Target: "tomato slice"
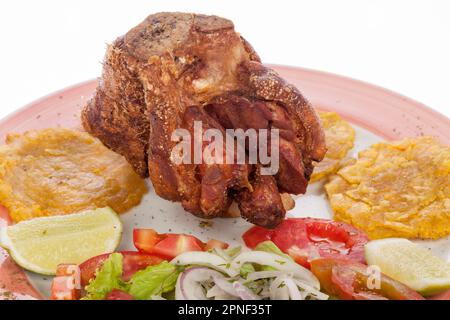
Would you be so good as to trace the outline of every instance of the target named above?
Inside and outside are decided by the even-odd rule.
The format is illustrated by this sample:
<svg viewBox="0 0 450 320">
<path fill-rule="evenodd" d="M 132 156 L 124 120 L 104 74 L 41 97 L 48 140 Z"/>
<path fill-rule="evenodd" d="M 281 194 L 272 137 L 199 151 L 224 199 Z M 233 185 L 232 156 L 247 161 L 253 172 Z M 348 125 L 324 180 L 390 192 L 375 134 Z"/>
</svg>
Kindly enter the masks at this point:
<svg viewBox="0 0 450 320">
<path fill-rule="evenodd" d="M 146 254 L 135 252 L 122 252 L 123 256 L 123 273 L 122 278 L 127 282 L 137 271 L 142 270 L 150 266 L 159 264 L 165 260 L 158 256 Z"/>
<path fill-rule="evenodd" d="M 206 251 L 214 249 L 227 249 L 229 246 L 230 245 L 226 243 L 219 240 L 213 239 L 212 239 L 208 241 L 204 247 L 205 252 Z"/>
<path fill-rule="evenodd" d="M 157 243 L 154 247 L 152 252 L 157 255 L 165 258 L 170 260 L 181 254 L 181 253 L 195 251 L 204 251 L 204 244 L 200 240 L 193 236 L 181 234 L 166 234 L 164 239 Z"/>
<path fill-rule="evenodd" d="M 152 253 L 153 247 L 165 237 L 163 235 L 159 235 L 155 230 L 151 229 L 134 229 L 133 232 L 133 241 L 135 246 L 139 251 L 147 253 Z"/>
<path fill-rule="evenodd" d="M 159 234 L 152 229 L 134 229 L 133 236 L 134 244 L 139 251 L 151 254 L 154 254 L 170 260 L 182 253 L 190 251 L 203 251 L 205 247 L 205 244 L 194 236 L 182 234 Z M 219 241 L 216 239 L 218 246 Z"/>
<path fill-rule="evenodd" d="M 142 253 L 138 252 L 128 251 L 119 252 L 123 255 L 123 274 L 122 276 L 125 281 L 127 281 L 138 271 L 144 269 L 149 266 L 155 265 L 160 263 L 165 260 L 157 256 Z M 80 265 L 81 277 L 81 284 L 83 287 L 89 284 L 89 281 L 95 277 L 95 273 L 97 269 L 101 267 L 103 263 L 110 255 L 110 253 L 94 257 L 84 262 Z"/>
<path fill-rule="evenodd" d="M 84 287 L 89 284 L 89 281 L 95 277 L 96 270 L 101 267 L 104 261 L 109 257 L 110 253 L 106 253 L 108 254 L 104 254 L 97 256 L 93 257 L 87 260 L 79 265 L 81 273 L 81 283 L 82 287 Z"/>
<path fill-rule="evenodd" d="M 332 268 L 331 275 L 331 281 L 335 287 L 335 295 L 344 300 L 388 300 L 387 298 L 377 293 L 369 291 L 361 290 L 357 292 L 355 288 L 356 284 L 359 284 L 359 279 L 356 272 L 350 268 L 346 266 L 337 265 Z"/>
<path fill-rule="evenodd" d="M 333 258 L 346 259 L 363 263 L 365 262 L 364 253 L 364 246 L 369 240 L 365 234 L 348 224 L 325 219 L 303 218 L 291 218 L 283 221 L 277 228 L 270 230 L 257 226 L 251 228 L 243 235 L 243 239 L 247 246 L 253 249 L 259 243 L 269 240 L 273 241 L 282 251 L 288 254 L 298 263 L 308 268 L 312 260 L 319 258 Z"/>
<path fill-rule="evenodd" d="M 319 280 L 323 289 L 329 294 L 343 300 L 425 300 L 422 296 L 405 285 L 383 274 L 380 273 L 379 288 L 369 289 L 370 278 L 368 271 L 368 266 L 360 263 L 342 259 L 336 259 L 324 258 L 311 261 L 311 270 Z"/>
<path fill-rule="evenodd" d="M 134 300 L 134 297 L 126 292 L 118 289 L 114 289 L 106 296 L 105 300 Z"/>
</svg>

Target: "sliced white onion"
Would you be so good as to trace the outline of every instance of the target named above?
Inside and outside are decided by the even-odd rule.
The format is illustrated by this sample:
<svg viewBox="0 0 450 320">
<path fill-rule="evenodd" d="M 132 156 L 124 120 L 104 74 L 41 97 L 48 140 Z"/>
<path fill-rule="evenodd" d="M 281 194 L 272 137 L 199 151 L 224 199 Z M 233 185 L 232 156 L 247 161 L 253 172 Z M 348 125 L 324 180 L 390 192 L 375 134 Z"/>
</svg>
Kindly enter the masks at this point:
<svg viewBox="0 0 450 320">
<path fill-rule="evenodd" d="M 231 260 L 230 256 L 226 253 L 224 249 L 219 248 L 215 248 L 212 250 L 212 254 L 213 253 L 219 256 L 225 260 L 227 261 Z"/>
<path fill-rule="evenodd" d="M 313 287 L 320 288 L 320 284 L 317 278 L 310 271 L 289 259 L 275 254 L 261 251 L 250 251 L 239 254 L 232 262 L 228 272 L 231 276 L 235 276 L 239 274 L 240 267 L 245 263 L 249 262 L 272 267 L 278 270 L 287 273 L 292 273 L 295 277 L 304 281 L 311 284 Z"/>
<path fill-rule="evenodd" d="M 243 300 L 261 300 L 261 298 L 244 285 L 238 281 L 235 281 L 233 284 L 233 288 L 234 288 L 238 296 Z"/>
<path fill-rule="evenodd" d="M 262 279 L 270 278 L 274 278 L 286 274 L 285 272 L 279 271 L 260 271 L 258 272 L 253 272 L 248 274 L 246 280 L 250 282 L 252 281 L 256 281 Z"/>
<path fill-rule="evenodd" d="M 292 300 L 304 300 L 305 297 L 302 294 L 298 288 L 296 283 L 293 280 L 293 279 L 286 277 L 284 277 L 283 280 L 289 292 L 290 298 Z"/>
<path fill-rule="evenodd" d="M 221 289 L 226 293 L 233 296 L 238 297 L 238 295 L 232 283 L 229 282 L 228 279 L 216 277 L 214 279 L 214 283 Z"/>
<path fill-rule="evenodd" d="M 239 298 L 234 296 L 231 296 L 226 294 L 224 295 L 219 295 L 214 298 L 216 300 L 239 300 Z"/>
<path fill-rule="evenodd" d="M 289 259 L 272 253 L 260 251 L 251 251 L 241 252 L 231 262 L 226 257 L 225 251 L 213 253 L 207 252 L 189 252 L 181 254 L 170 262 L 177 265 L 188 265 L 201 266 L 190 268 L 181 273 L 176 284 L 175 296 L 177 300 L 204 300 L 208 299 L 225 300 L 235 299 L 250 300 L 259 300 L 267 298 L 274 300 L 303 300 L 309 296 L 319 300 L 327 300 L 328 296 L 320 291 L 320 284 L 317 278 L 308 270 Z M 264 266 L 269 266 L 277 270 L 253 272 L 248 274 L 246 279 L 239 279 L 240 268 L 246 263 L 252 263 Z M 253 290 L 247 287 L 244 283 L 249 283 L 266 278 L 267 281 L 254 283 L 255 289 L 259 294 L 255 294 Z M 209 281 L 215 283 L 213 287 L 205 293 L 204 284 Z M 224 274 L 232 277 L 227 278 Z M 154 299 L 159 299 L 155 295 Z"/>
<path fill-rule="evenodd" d="M 303 281 L 296 279 L 295 276 L 295 273 L 287 274 L 283 272 L 279 271 L 259 271 L 261 272 L 256 272 L 250 273 L 245 280 L 250 282 L 255 281 L 262 279 L 273 278 L 278 277 L 291 276 L 295 279 L 292 279 L 288 282 L 291 286 L 293 281 L 297 287 L 299 287 L 305 291 L 306 295 L 300 292 L 303 300 L 307 295 L 311 295 L 315 298 L 319 300 L 328 300 L 329 296 L 321 292 L 310 284 L 308 284 Z M 291 299 L 296 299 L 291 294 Z M 260 296 L 264 296 L 264 293 L 261 293 Z"/>
<path fill-rule="evenodd" d="M 273 280 L 273 281 L 270 286 L 270 300 L 289 300 L 290 294 L 289 296 L 289 291 L 287 287 L 284 282 L 283 277 L 278 277 Z"/>
<path fill-rule="evenodd" d="M 172 264 L 181 265 L 197 265 L 210 267 L 226 274 L 229 274 L 229 268 L 227 268 L 228 261 L 217 255 L 212 253 L 207 252 L 195 251 L 183 253 L 176 257 L 171 261 Z"/>
<path fill-rule="evenodd" d="M 329 298 L 329 296 L 325 294 L 313 287 L 299 280 L 295 279 L 293 281 L 295 282 L 297 286 L 301 288 L 310 295 L 319 300 L 328 300 Z"/>
<path fill-rule="evenodd" d="M 236 300 L 240 299 L 236 296 L 228 294 L 218 286 L 216 285 L 214 285 L 209 291 L 208 289 L 207 295 L 206 293 L 207 298 L 212 298 L 216 300 Z"/>
<path fill-rule="evenodd" d="M 268 284 L 264 286 L 259 294 L 259 296 L 263 299 L 268 299 L 270 296 L 270 285 Z"/>
<path fill-rule="evenodd" d="M 219 286 L 215 285 L 212 288 L 207 291 L 206 296 L 208 298 L 213 298 L 217 296 L 225 295 L 226 294 Z"/>
<path fill-rule="evenodd" d="M 216 278 L 223 277 L 223 275 L 217 271 L 204 267 L 195 267 L 186 270 L 180 274 L 177 280 L 175 291 L 175 296 L 176 300 L 208 300 L 201 283 Z"/>
</svg>

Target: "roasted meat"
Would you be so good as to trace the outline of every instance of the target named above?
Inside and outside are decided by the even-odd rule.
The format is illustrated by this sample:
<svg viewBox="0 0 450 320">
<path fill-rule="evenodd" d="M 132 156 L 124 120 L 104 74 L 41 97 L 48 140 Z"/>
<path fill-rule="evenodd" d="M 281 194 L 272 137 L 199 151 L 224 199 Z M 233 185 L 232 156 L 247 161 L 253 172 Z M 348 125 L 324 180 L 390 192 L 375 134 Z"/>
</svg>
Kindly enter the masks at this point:
<svg viewBox="0 0 450 320">
<path fill-rule="evenodd" d="M 82 118 L 85 129 L 102 140 L 110 148 L 125 156 L 139 174 L 143 176 L 149 175 L 157 194 L 165 199 L 181 202 L 186 210 L 200 217 L 209 218 L 224 216 L 233 200 L 237 201 L 243 217 L 253 223 L 270 228 L 275 227 L 284 217 L 285 213 L 279 192 L 300 194 L 305 192 L 315 162 L 321 161 L 326 151 L 324 135 L 320 122 L 314 110 L 295 87 L 287 83 L 274 71 L 261 64 L 259 57 L 248 42 L 235 32 L 231 21 L 215 16 L 181 13 L 159 13 L 152 15 L 108 47 L 102 77 L 96 93 L 83 112 Z M 280 168 L 273 176 L 261 174 L 264 163 L 249 163 L 177 164 L 171 157 L 171 153 L 177 142 L 172 140 L 172 133 L 181 127 L 192 133 L 194 121 L 201 121 L 203 129 L 214 128 L 226 135 L 226 129 L 266 129 L 268 136 L 274 128 L 279 129 L 279 148 Z M 244 142 L 244 151 L 249 151 L 250 144 Z M 208 147 L 208 143 L 202 142 L 202 150 Z M 238 146 L 229 152 L 237 154 Z"/>
</svg>

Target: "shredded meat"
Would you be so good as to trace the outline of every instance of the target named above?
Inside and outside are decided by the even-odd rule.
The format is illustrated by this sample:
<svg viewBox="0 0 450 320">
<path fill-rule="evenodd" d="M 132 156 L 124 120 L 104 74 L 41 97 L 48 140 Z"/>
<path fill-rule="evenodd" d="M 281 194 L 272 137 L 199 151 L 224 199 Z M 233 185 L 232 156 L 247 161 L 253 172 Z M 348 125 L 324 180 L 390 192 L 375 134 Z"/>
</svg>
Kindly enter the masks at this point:
<svg viewBox="0 0 450 320">
<path fill-rule="evenodd" d="M 83 122 L 85 129 L 102 140 L 110 148 L 125 156 L 141 176 L 149 176 L 158 195 L 169 200 L 181 202 L 186 210 L 200 217 L 209 218 L 224 216 L 233 200 L 237 201 L 243 217 L 253 223 L 270 228 L 279 224 L 286 214 L 279 192 L 301 194 L 305 192 L 315 162 L 321 161 L 326 151 L 324 135 L 320 122 L 313 108 L 295 87 L 285 82 L 277 73 L 263 65 L 251 45 L 236 32 L 231 21 L 219 17 L 184 13 L 159 13 L 151 15 L 144 21 L 108 47 L 101 81 L 95 95 L 83 111 Z M 201 121 L 204 129 L 213 128 L 225 133 L 225 129 L 280 129 L 280 169 L 275 176 L 261 175 L 261 164 L 175 164 L 171 158 L 171 151 L 177 142 L 170 139 L 175 129 L 182 128 L 192 132 L 194 121 Z M 202 144 L 203 149 L 207 147 L 207 143 Z"/>
</svg>

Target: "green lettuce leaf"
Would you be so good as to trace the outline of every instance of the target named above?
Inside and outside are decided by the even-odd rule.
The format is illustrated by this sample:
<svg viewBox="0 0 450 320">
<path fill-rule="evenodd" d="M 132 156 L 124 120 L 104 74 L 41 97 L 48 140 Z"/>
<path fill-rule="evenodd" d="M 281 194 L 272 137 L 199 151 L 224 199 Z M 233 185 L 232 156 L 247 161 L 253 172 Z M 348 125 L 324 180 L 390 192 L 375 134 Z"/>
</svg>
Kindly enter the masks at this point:
<svg viewBox="0 0 450 320">
<path fill-rule="evenodd" d="M 129 282 L 129 287 L 128 291 L 136 300 L 149 300 L 154 295 L 160 295 L 174 290 L 177 279 L 181 271 L 178 267 L 165 261 L 157 265 L 150 266 L 143 270 L 139 271 L 133 275 Z"/>
<path fill-rule="evenodd" d="M 231 259 L 235 258 L 240 252 L 241 254 L 242 248 L 241 246 L 237 246 L 225 250 L 226 253 L 229 257 Z"/>
<path fill-rule="evenodd" d="M 118 289 L 122 290 L 127 291 L 127 284 L 121 279 L 123 268 L 123 256 L 119 253 L 112 253 L 104 262 L 101 268 L 96 271 L 96 275 L 94 279 L 87 285 L 85 289 L 87 293 L 85 299 L 92 300 L 101 300 L 105 298 L 108 293 L 114 289 Z"/>
<path fill-rule="evenodd" d="M 263 266 L 260 266 L 256 269 L 259 271 L 276 271 L 279 269 L 269 266 L 261 265 Z"/>
<path fill-rule="evenodd" d="M 266 241 L 257 245 L 254 249 L 256 251 L 261 251 L 270 253 L 278 255 L 287 259 L 292 260 L 292 258 L 284 253 L 271 241 Z M 240 275 L 245 278 L 251 273 L 257 271 L 276 271 L 276 268 L 270 266 L 253 264 L 249 263 L 246 263 L 241 266 Z"/>
<path fill-rule="evenodd" d="M 240 273 L 241 277 L 246 278 L 247 278 L 247 275 L 256 271 L 256 270 L 253 265 L 254 264 L 248 263 L 244 263 L 241 267 L 240 269 Z"/>
<path fill-rule="evenodd" d="M 260 243 L 253 249 L 256 251 L 262 251 L 275 254 L 285 258 L 293 261 L 293 259 L 288 255 L 284 253 L 271 241 L 265 241 Z"/>
</svg>

